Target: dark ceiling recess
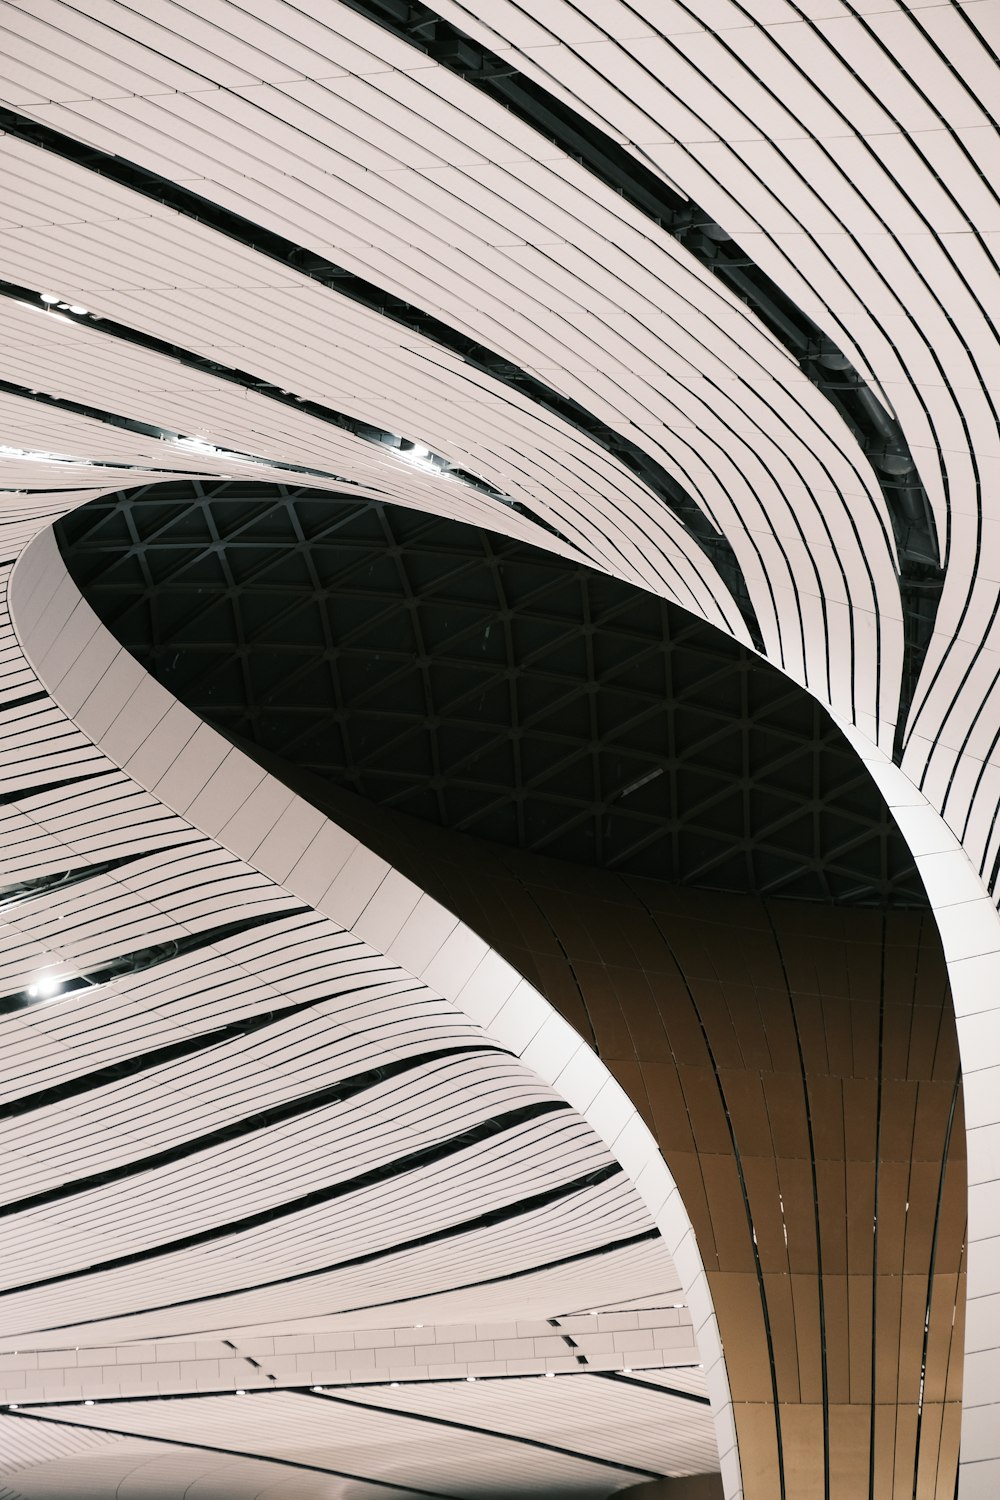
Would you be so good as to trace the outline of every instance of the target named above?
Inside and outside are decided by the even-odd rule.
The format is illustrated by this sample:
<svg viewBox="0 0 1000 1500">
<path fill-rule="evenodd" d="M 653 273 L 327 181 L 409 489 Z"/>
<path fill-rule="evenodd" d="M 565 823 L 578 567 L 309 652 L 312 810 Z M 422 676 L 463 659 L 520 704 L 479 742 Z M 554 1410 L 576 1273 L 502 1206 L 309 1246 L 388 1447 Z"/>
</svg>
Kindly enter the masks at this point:
<svg viewBox="0 0 1000 1500">
<path fill-rule="evenodd" d="M 181 701 L 234 740 L 388 808 L 470 835 L 577 863 L 707 888 L 869 905 L 925 905 L 925 897 L 907 848 L 863 767 L 823 709 L 773 668 L 688 612 L 584 566 L 468 525 L 339 493 L 237 482 L 159 484 L 93 500 L 58 523 L 59 546 L 78 585 L 109 629 Z"/>
</svg>

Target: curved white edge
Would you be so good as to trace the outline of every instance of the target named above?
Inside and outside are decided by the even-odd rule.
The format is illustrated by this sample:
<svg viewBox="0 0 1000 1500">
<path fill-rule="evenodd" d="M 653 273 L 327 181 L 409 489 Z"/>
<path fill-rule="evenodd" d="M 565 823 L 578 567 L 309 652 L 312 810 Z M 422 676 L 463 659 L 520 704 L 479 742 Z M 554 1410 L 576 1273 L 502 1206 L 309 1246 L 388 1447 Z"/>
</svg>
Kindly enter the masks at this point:
<svg viewBox="0 0 1000 1500">
<path fill-rule="evenodd" d="M 846 721 L 837 721 L 883 795 L 912 853 L 934 913 L 947 966 L 956 1017 L 963 1079 L 968 1157 L 967 1324 L 964 1375 L 960 1500 L 994 1500 L 1000 1492 L 1000 1170 L 997 1165 L 1000 1154 L 1000 916 L 971 860 L 942 817 L 899 768 Z"/>
<path fill-rule="evenodd" d="M 55 703 L 116 767 L 190 824 L 301 901 L 356 934 L 475 1020 L 489 1035 L 518 1056 L 578 1111 L 623 1167 L 649 1211 L 673 1259 L 689 1307 L 711 1401 L 726 1500 L 740 1500 L 742 1484 L 728 1376 L 713 1305 L 695 1234 L 678 1190 L 647 1126 L 603 1062 L 531 984 L 474 932 L 384 860 L 284 786 L 172 697 L 116 642 L 81 595 L 67 571 L 50 525 L 27 544 L 12 570 L 8 593 L 10 616 L 24 656 Z"/>
</svg>

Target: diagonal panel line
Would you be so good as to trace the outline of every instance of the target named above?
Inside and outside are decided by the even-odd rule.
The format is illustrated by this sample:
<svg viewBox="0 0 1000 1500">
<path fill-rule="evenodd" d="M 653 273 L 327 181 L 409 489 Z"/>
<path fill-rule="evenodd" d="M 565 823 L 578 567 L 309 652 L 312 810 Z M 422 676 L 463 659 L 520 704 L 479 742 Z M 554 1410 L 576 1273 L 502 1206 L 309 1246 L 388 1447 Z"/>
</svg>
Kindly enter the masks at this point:
<svg viewBox="0 0 1000 1500">
<path fill-rule="evenodd" d="M 548 1114 L 570 1110 L 570 1106 L 562 1101 L 550 1100 L 504 1112 L 432 1146 L 413 1152 L 365 1172 L 313 1191 L 279 1205 L 157 1245 L 65 1272 L 1 1289 L 0 1298 L 144 1263 L 246 1232 L 325 1204 L 444 1160 L 476 1144 Z"/>
<path fill-rule="evenodd" d="M 0 1205 L 0 1219 L 32 1210 L 178 1162 L 219 1145 L 238 1140 L 304 1114 L 346 1101 L 389 1080 L 446 1058 L 486 1053 L 508 1055 L 498 1046 L 479 1045 L 447 1047 L 386 1063 L 302 1096 L 271 1106 L 171 1147 L 113 1168 L 63 1182 L 56 1187 Z"/>
<path fill-rule="evenodd" d="M 221 1300 L 274 1287 L 292 1284 L 378 1261 L 388 1257 L 442 1242 L 513 1220 L 594 1187 L 623 1174 L 623 1168 L 616 1162 L 505 1207 L 491 1210 L 440 1230 L 430 1232 L 379 1250 L 365 1253 L 329 1265 L 268 1280 L 255 1284 L 118 1313 L 88 1318 L 34 1330 L 38 1332 L 50 1332 L 102 1323 Z M 641 1239 L 659 1238 L 659 1231 L 654 1229 L 620 1244 L 636 1243 Z M 600 1251 L 590 1251 L 549 1264 L 559 1265 L 597 1253 L 605 1253 L 603 1246 Z M 503 1282 L 511 1277 L 503 1276 L 490 1279 Z M 485 1285 L 488 1281 L 469 1284 Z M 619 1248 L 617 1241 L 611 1248 Z"/>
<path fill-rule="evenodd" d="M 46 1423 L 57 1426 L 66 1426 L 89 1432 L 100 1431 L 122 1437 L 169 1445 L 175 1447 L 219 1454 L 278 1465 L 295 1470 L 329 1475 L 395 1491 L 401 1491 L 430 1500 L 454 1500 L 454 1496 L 411 1486 L 398 1481 L 382 1480 L 368 1476 L 293 1460 L 210 1444 L 160 1436 L 151 1436 L 126 1429 L 120 1429 L 88 1423 L 70 1421 L 65 1418 L 52 1418 L 33 1411 L 20 1410 L 11 1411 L 8 1414 L 15 1418 Z"/>
<path fill-rule="evenodd" d="M 301 1393 L 315 1399 L 367 1411 L 376 1411 L 403 1419 L 407 1419 L 511 1442 L 622 1472 L 638 1474 L 650 1479 L 667 1478 L 665 1474 L 636 1465 L 627 1464 L 570 1449 L 538 1439 L 429 1414 L 404 1410 L 373 1403 L 363 1402 L 327 1392 L 319 1393 L 304 1389 Z"/>
<path fill-rule="evenodd" d="M 581 405 L 440 320 L 328 259 L 138 164 L 86 144 L 8 108 L 0 106 L 0 131 L 108 178 L 145 197 L 162 204 L 327 287 L 458 355 L 465 363 L 514 390 L 590 439 L 640 479 L 681 525 L 724 582 L 740 611 L 755 648 L 763 651 L 763 639 L 745 578 L 727 536 L 719 533 L 700 506 L 661 465 L 623 434 L 613 429 Z M 25 394 L 16 386 L 13 394 Z"/>
</svg>

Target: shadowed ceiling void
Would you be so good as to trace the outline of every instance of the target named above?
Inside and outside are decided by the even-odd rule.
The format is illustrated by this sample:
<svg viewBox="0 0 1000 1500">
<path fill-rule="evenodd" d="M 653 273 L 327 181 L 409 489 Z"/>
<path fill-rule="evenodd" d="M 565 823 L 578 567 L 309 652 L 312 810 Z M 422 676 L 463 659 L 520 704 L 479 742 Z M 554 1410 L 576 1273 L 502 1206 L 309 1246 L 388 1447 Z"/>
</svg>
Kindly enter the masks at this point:
<svg viewBox="0 0 1000 1500">
<path fill-rule="evenodd" d="M 403 814 L 507 846 L 632 875 L 713 889 L 873 906 L 923 906 L 925 896 L 904 841 L 857 757 L 823 709 L 773 667 L 682 609 L 587 567 L 475 527 L 340 493 L 236 482 L 160 484 L 96 499 L 58 522 L 57 537 L 71 574 L 106 626 L 146 669 L 186 705 L 237 743 Z"/>
</svg>

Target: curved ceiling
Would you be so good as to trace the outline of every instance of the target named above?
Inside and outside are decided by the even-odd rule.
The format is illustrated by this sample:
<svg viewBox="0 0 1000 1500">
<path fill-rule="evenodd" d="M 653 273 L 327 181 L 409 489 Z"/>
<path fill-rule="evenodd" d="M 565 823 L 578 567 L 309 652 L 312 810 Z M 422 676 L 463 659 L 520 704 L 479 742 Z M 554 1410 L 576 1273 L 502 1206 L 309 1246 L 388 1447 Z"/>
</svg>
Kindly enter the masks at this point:
<svg viewBox="0 0 1000 1500">
<path fill-rule="evenodd" d="M 400 506 L 492 531 L 655 595 L 750 645 L 827 707 L 892 803 L 934 910 L 950 971 L 967 1085 L 970 1333 L 965 1371 L 962 1500 L 991 1500 L 1000 1486 L 997 1132 L 1000 1128 L 1000 927 L 994 898 L 1000 871 L 1000 469 L 998 289 L 1000 44 L 994 1 L 716 0 L 333 0 L 319 11 L 288 0 L 99 0 L 10 0 L 0 16 L 0 151 L 6 188 L 0 227 L 1 581 L 34 535 L 92 491 L 166 479 L 290 483 Z M 33 672 L 1 604 L 5 846 L 8 1002 L 22 1004 L 35 966 L 55 954 L 75 972 L 180 931 L 220 881 L 225 921 L 244 920 L 257 872 L 174 822 L 169 806 L 120 771 L 143 728 L 141 706 L 125 729 L 102 718 L 110 654 L 88 656 L 75 702 L 53 703 L 76 643 L 71 616 L 47 613 L 53 559 L 22 614 L 51 631 Z M 697 788 L 694 845 L 656 831 L 700 877 L 791 889 L 804 877 L 801 805 L 774 832 L 781 870 L 748 851 L 734 874 L 713 856 L 714 811 Z M 1 1019 L 52 1090 L 118 1032 L 106 1021 L 60 1029 L 62 1011 L 39 1005 Z M 899 900 L 911 877 L 819 815 L 823 894 Z M 181 950 L 113 1010 L 125 1029 L 185 1024 Z M 565 842 L 605 839 L 593 809 L 650 797 L 666 774 L 627 794 L 602 761 Z M 713 1389 L 726 1495 L 742 1492 L 724 1366 Z M 186 849 L 161 891 L 155 865 L 117 866 L 124 851 L 153 851 L 165 825 Z M 239 975 L 200 954 L 196 974 L 228 1026 Z M 429 752 L 441 737 L 418 707 L 396 715 L 402 741 Z M 386 792 L 385 769 L 366 758 L 356 769 Z M 128 1494 L 126 1451 L 105 1472 Z M 737 734 L 717 742 L 735 770 Z M 101 872 L 58 889 L 92 862 Z"/>
<path fill-rule="evenodd" d="M 270 486 L 196 483 L 153 486 L 96 499 L 62 519 L 56 532 L 70 573 L 115 637 L 175 696 L 224 733 L 366 798 L 438 825 L 551 856 L 677 883 L 856 904 L 921 905 L 925 898 L 910 855 L 873 781 L 821 706 L 764 660 L 678 607 L 585 565 L 468 525 L 338 493 Z"/>
</svg>

